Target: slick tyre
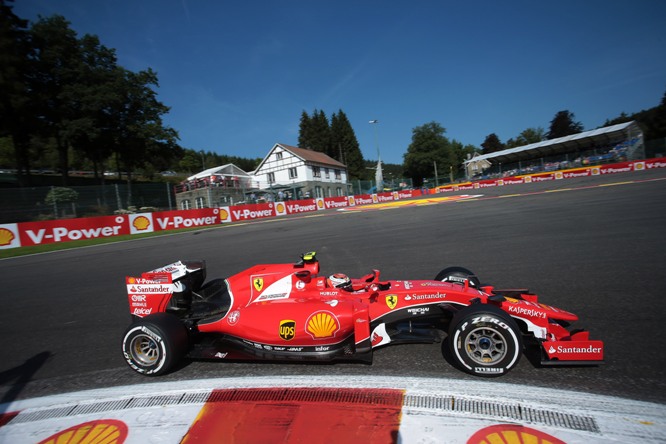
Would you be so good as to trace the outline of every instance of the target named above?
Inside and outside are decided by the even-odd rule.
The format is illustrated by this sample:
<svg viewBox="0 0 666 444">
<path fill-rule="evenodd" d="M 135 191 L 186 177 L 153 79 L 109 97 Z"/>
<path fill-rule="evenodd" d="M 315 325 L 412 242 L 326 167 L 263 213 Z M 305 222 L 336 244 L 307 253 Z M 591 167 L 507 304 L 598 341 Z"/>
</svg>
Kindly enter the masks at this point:
<svg viewBox="0 0 666 444">
<path fill-rule="evenodd" d="M 449 347 L 449 355 L 457 367 L 467 373 L 478 376 L 487 377 L 494 377 L 506 374 L 518 364 L 523 349 L 521 332 L 513 319 L 502 310 L 494 306 L 483 304 L 476 304 L 465 308 L 455 315 L 450 325 L 448 338 L 442 346 Z"/>
<path fill-rule="evenodd" d="M 465 280 L 469 280 L 469 286 L 475 288 L 479 288 L 481 285 L 479 280 L 473 272 L 465 268 L 461 267 L 448 267 L 438 273 L 434 280 L 445 282 L 457 283 L 463 285 L 464 285 Z"/>
<path fill-rule="evenodd" d="M 138 373 L 149 376 L 157 376 L 168 372 L 180 360 L 187 349 L 188 343 L 188 336 L 187 329 L 175 315 L 164 313 L 157 313 L 145 317 L 134 323 L 127 329 L 123 339 L 122 346 L 124 357 L 129 366 Z"/>
</svg>

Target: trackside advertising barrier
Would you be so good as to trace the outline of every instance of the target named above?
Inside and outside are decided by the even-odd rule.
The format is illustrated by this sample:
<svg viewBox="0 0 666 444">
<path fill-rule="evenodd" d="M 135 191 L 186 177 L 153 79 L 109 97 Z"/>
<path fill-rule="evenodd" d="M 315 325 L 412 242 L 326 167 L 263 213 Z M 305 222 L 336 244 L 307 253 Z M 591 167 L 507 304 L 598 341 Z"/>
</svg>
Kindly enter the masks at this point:
<svg viewBox="0 0 666 444">
<path fill-rule="evenodd" d="M 190 228 L 215 226 L 221 224 L 297 214 L 395 201 L 417 197 L 422 194 L 421 190 L 403 190 L 383 193 L 277 202 L 187 210 L 168 211 L 109 216 L 16 223 L 0 224 L 0 249 L 5 249 L 90 239 Z M 652 159 L 599 166 L 592 166 L 566 170 L 492 179 L 441 186 L 427 191 L 429 194 L 503 186 L 627 172 L 638 172 L 655 168 L 666 168 L 666 158 Z"/>
<path fill-rule="evenodd" d="M 666 168 L 666 158 L 657 158 L 639 161 L 625 162 L 605 165 L 584 167 L 565 170 L 556 171 L 500 178 L 455 184 L 451 184 L 434 188 L 431 192 L 438 193 L 480 189 L 500 186 L 550 181 L 580 177 L 598 176 L 602 175 L 627 172 L 638 172 L 651 169 L 660 168 Z"/>
</svg>

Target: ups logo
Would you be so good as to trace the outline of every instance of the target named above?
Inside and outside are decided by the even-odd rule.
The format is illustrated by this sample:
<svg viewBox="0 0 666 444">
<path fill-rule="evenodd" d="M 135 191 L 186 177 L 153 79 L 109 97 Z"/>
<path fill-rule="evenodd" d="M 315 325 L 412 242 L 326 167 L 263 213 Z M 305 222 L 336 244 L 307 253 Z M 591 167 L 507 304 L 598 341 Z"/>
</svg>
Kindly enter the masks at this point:
<svg viewBox="0 0 666 444">
<path fill-rule="evenodd" d="M 291 320 L 281 320 L 279 327 L 279 337 L 285 340 L 288 341 L 293 339 L 295 335 L 295 321 Z"/>
</svg>

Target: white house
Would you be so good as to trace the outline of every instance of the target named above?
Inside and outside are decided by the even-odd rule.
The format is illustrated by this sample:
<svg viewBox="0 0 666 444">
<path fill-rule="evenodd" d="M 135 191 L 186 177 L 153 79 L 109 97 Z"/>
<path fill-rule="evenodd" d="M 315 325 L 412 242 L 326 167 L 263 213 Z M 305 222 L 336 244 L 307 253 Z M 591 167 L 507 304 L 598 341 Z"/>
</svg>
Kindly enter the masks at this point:
<svg viewBox="0 0 666 444">
<path fill-rule="evenodd" d="M 322 197 L 343 196 L 348 195 L 347 170 L 345 165 L 323 153 L 311 150 L 277 143 L 272 148 L 253 173 L 254 181 L 261 190 L 270 190 L 276 193 L 282 191 L 290 195 L 292 199 L 308 197 Z"/>
</svg>

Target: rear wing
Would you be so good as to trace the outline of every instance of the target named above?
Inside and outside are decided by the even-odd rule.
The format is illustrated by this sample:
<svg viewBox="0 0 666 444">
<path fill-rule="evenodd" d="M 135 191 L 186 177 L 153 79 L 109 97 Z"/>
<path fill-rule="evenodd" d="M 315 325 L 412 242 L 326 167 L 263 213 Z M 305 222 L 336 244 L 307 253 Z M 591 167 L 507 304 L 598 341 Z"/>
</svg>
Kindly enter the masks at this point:
<svg viewBox="0 0 666 444">
<path fill-rule="evenodd" d="M 150 271 L 142 273 L 141 277 L 126 277 L 126 285 L 131 316 L 144 317 L 154 313 L 165 312 L 169 308 L 174 292 L 178 297 L 178 301 L 191 296 L 191 291 L 199 289 L 206 277 L 206 266 L 204 261 L 179 261 Z M 173 304 L 176 310 L 177 305 Z"/>
</svg>

